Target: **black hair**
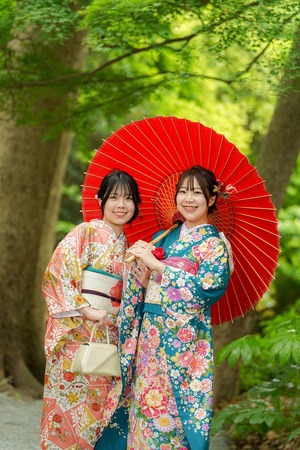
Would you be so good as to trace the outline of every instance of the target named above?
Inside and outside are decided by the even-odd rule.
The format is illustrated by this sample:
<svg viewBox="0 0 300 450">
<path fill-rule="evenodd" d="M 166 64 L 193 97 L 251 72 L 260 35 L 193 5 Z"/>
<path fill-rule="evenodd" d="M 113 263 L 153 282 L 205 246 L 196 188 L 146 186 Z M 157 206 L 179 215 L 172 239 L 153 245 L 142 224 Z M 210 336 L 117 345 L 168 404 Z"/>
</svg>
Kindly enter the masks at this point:
<svg viewBox="0 0 300 450">
<path fill-rule="evenodd" d="M 137 183 L 133 177 L 126 172 L 122 171 L 118 169 L 115 169 L 104 177 L 98 190 L 97 195 L 98 199 L 101 199 L 101 208 L 103 216 L 104 212 L 105 205 L 113 190 L 117 189 L 120 186 L 128 191 L 128 193 L 132 198 L 135 208 L 132 218 L 127 222 L 130 223 L 138 216 L 139 212 L 139 205 L 141 201 L 140 195 Z"/>
<path fill-rule="evenodd" d="M 188 190 L 194 190 L 194 179 L 196 179 L 200 187 L 208 205 L 210 197 L 215 196 L 215 200 L 213 204 L 208 207 L 208 214 L 210 214 L 217 209 L 216 203 L 218 195 L 218 192 L 214 192 L 218 186 L 218 181 L 217 181 L 214 173 L 208 169 L 198 165 L 194 165 L 182 173 L 182 174 L 176 186 L 175 201 L 178 193 L 186 179 L 188 184 L 187 186 Z"/>
</svg>

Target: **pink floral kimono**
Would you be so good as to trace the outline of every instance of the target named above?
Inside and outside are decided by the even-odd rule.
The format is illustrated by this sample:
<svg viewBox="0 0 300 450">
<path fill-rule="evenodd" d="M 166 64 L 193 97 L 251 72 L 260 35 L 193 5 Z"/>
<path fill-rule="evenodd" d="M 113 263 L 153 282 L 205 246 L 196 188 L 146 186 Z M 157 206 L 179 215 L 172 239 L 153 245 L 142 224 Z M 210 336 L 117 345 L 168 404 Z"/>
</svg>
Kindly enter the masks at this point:
<svg viewBox="0 0 300 450">
<path fill-rule="evenodd" d="M 119 398 L 121 383 L 119 378 L 105 377 L 71 372 L 71 366 L 75 353 L 81 343 L 88 341 L 94 322 L 85 319 L 80 313 L 80 307 L 89 306 L 89 302 L 81 294 L 81 286 L 83 270 L 88 267 L 99 270 L 110 277 L 116 277 L 115 288 L 108 293 L 113 297 L 121 298 L 124 255 L 127 247 L 126 235 L 121 234 L 118 238 L 111 227 L 101 220 L 92 220 L 91 222 L 80 224 L 65 237 L 57 247 L 44 275 L 43 290 L 48 309 L 48 314 L 45 341 L 46 365 L 44 387 L 44 403 L 41 426 L 41 449 L 89 450 L 94 448 L 95 443 L 111 418 Z M 115 314 L 109 316 L 114 325 L 110 327 L 110 339 L 114 344 L 119 340 Z M 99 327 L 95 337 L 96 341 L 105 342 L 105 332 Z"/>
<path fill-rule="evenodd" d="M 120 345 L 124 396 L 129 402 L 129 431 L 127 439 L 127 450 L 208 450 L 213 401 L 213 366 L 212 325 L 210 315 L 210 308 L 224 293 L 227 287 L 230 275 L 229 256 L 227 248 L 213 225 L 201 225 L 188 229 L 184 224 L 169 234 L 159 245 L 164 248 L 166 265 L 162 277 L 157 271 L 152 271 L 148 287 L 146 291 L 137 283 L 132 274 L 129 275 L 118 320 L 121 322 L 119 347 Z M 114 428 L 114 418 L 107 430 Z"/>
</svg>

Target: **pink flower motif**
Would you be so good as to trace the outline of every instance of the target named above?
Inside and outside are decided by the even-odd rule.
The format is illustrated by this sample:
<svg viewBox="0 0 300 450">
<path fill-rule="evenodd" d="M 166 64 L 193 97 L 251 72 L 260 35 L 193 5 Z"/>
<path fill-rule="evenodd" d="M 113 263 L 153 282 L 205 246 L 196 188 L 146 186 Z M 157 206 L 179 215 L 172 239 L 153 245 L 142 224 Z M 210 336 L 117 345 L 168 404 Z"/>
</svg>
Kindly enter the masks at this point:
<svg viewBox="0 0 300 450">
<path fill-rule="evenodd" d="M 146 428 L 142 430 L 142 433 L 145 439 L 147 439 L 152 438 L 153 432 L 153 430 L 149 428 Z"/>
<path fill-rule="evenodd" d="M 195 258 L 200 259 L 201 254 L 200 247 L 201 246 L 195 246 L 194 248 L 193 246 L 192 252 Z"/>
<path fill-rule="evenodd" d="M 180 291 L 177 289 L 173 287 L 169 287 L 167 290 L 167 294 L 171 300 L 176 301 L 180 300 L 181 296 Z"/>
<path fill-rule="evenodd" d="M 216 251 L 218 255 L 222 254 L 223 250 L 223 248 L 219 243 L 219 239 L 215 237 L 213 237 L 208 240 L 202 243 L 197 246 L 193 247 L 192 252 L 193 250 L 193 254 L 200 262 L 203 260 L 209 261 L 210 260 L 215 259 L 216 255 Z"/>
<path fill-rule="evenodd" d="M 152 337 L 160 335 L 159 334 L 159 332 L 157 327 L 155 326 L 150 326 L 147 331 L 148 331 L 148 335 Z"/>
<path fill-rule="evenodd" d="M 206 371 L 208 367 L 209 363 L 209 360 L 199 355 L 197 355 L 193 357 L 189 364 L 189 368 L 188 370 L 190 374 L 195 376 L 199 376 L 203 375 Z"/>
<path fill-rule="evenodd" d="M 197 344 L 196 349 L 195 351 L 202 356 L 207 356 L 210 350 L 210 346 L 207 340 L 199 340 Z"/>
<path fill-rule="evenodd" d="M 146 389 L 140 399 L 141 410 L 144 415 L 148 418 L 158 418 L 162 414 L 166 413 L 167 407 L 167 396 L 163 392 L 162 388 L 154 385 Z"/>
<path fill-rule="evenodd" d="M 115 405 L 113 400 L 111 399 L 107 400 L 107 401 L 105 405 L 105 409 L 107 410 L 111 410 L 113 409 Z"/>
<path fill-rule="evenodd" d="M 132 305 L 136 305 L 138 302 L 138 297 L 137 296 L 133 296 L 132 295 L 131 300 Z"/>
<path fill-rule="evenodd" d="M 182 342 L 191 342 L 193 336 L 190 330 L 186 328 L 182 328 L 178 331 L 177 336 Z"/>
<path fill-rule="evenodd" d="M 205 393 L 208 392 L 212 390 L 212 382 L 211 380 L 206 378 L 207 379 L 203 379 L 200 383 L 201 391 Z"/>
<path fill-rule="evenodd" d="M 179 355 L 178 360 L 181 366 L 184 367 L 188 367 L 189 364 L 193 357 L 193 353 L 191 351 L 187 351 Z"/>
<path fill-rule="evenodd" d="M 124 345 L 122 346 L 124 354 L 133 354 L 135 351 L 137 343 L 137 340 L 134 338 L 127 338 L 125 341 Z"/>
<path fill-rule="evenodd" d="M 154 279 L 155 283 L 159 284 L 160 283 L 162 279 L 162 275 L 160 273 L 156 272 L 154 276 Z"/>
<path fill-rule="evenodd" d="M 182 344 L 181 343 L 179 340 L 175 339 L 173 342 L 174 349 L 175 348 L 180 348 Z"/>
<path fill-rule="evenodd" d="M 172 450 L 172 448 L 170 444 L 161 444 L 160 446 L 160 450 Z"/>
<path fill-rule="evenodd" d="M 168 409 L 170 414 L 177 417 L 178 413 L 176 402 L 174 398 L 170 398 L 169 401 Z"/>
<path fill-rule="evenodd" d="M 152 336 L 151 336 L 148 342 L 149 343 L 149 347 L 150 349 L 154 349 L 158 348 L 160 343 L 160 339 L 158 335 L 154 335 Z"/>
</svg>

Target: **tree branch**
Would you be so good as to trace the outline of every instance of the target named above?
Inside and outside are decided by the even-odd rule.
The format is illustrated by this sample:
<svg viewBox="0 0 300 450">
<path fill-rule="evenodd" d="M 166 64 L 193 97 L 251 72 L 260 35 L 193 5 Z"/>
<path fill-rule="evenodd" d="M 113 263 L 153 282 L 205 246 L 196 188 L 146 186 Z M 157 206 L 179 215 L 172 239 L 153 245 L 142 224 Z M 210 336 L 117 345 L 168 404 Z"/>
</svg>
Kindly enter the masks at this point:
<svg viewBox="0 0 300 450">
<path fill-rule="evenodd" d="M 183 42 L 185 47 L 194 37 L 200 36 L 199 35 L 208 31 L 210 32 L 217 27 L 236 18 L 242 14 L 245 8 L 241 8 L 240 10 L 235 11 L 235 13 L 229 16 L 221 16 L 221 19 L 212 24 L 208 24 L 203 26 L 195 33 L 185 36 L 176 38 L 168 39 L 159 43 L 155 43 L 141 48 L 136 48 L 132 47 L 130 51 L 123 54 L 106 62 L 90 72 L 80 73 L 76 73 L 52 79 L 30 82 L 15 82 L 14 87 L 40 87 L 55 84 L 65 83 L 82 77 L 92 78 L 97 73 L 104 70 L 108 67 L 134 55 L 151 50 L 167 46 L 171 44 Z M 255 1 L 246 6 L 247 8 L 259 5 L 259 2 Z"/>
</svg>

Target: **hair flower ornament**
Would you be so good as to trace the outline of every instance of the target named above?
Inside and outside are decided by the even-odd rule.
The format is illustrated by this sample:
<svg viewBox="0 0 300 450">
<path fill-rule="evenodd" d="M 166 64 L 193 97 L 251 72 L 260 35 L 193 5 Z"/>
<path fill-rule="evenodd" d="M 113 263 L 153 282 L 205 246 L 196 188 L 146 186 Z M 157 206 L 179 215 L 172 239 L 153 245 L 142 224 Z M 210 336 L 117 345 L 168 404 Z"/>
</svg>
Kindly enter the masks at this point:
<svg viewBox="0 0 300 450">
<path fill-rule="evenodd" d="M 162 247 L 159 247 L 155 248 L 152 252 L 152 254 L 159 260 L 163 260 L 165 256 L 164 253 L 164 249 Z"/>
<path fill-rule="evenodd" d="M 223 198 L 227 198 L 237 193 L 238 192 L 236 188 L 231 184 L 225 185 L 222 181 L 218 180 L 218 186 L 216 186 L 217 190 L 215 191 L 215 185 L 213 191 L 213 192 L 218 192 L 221 197 Z"/>
</svg>

